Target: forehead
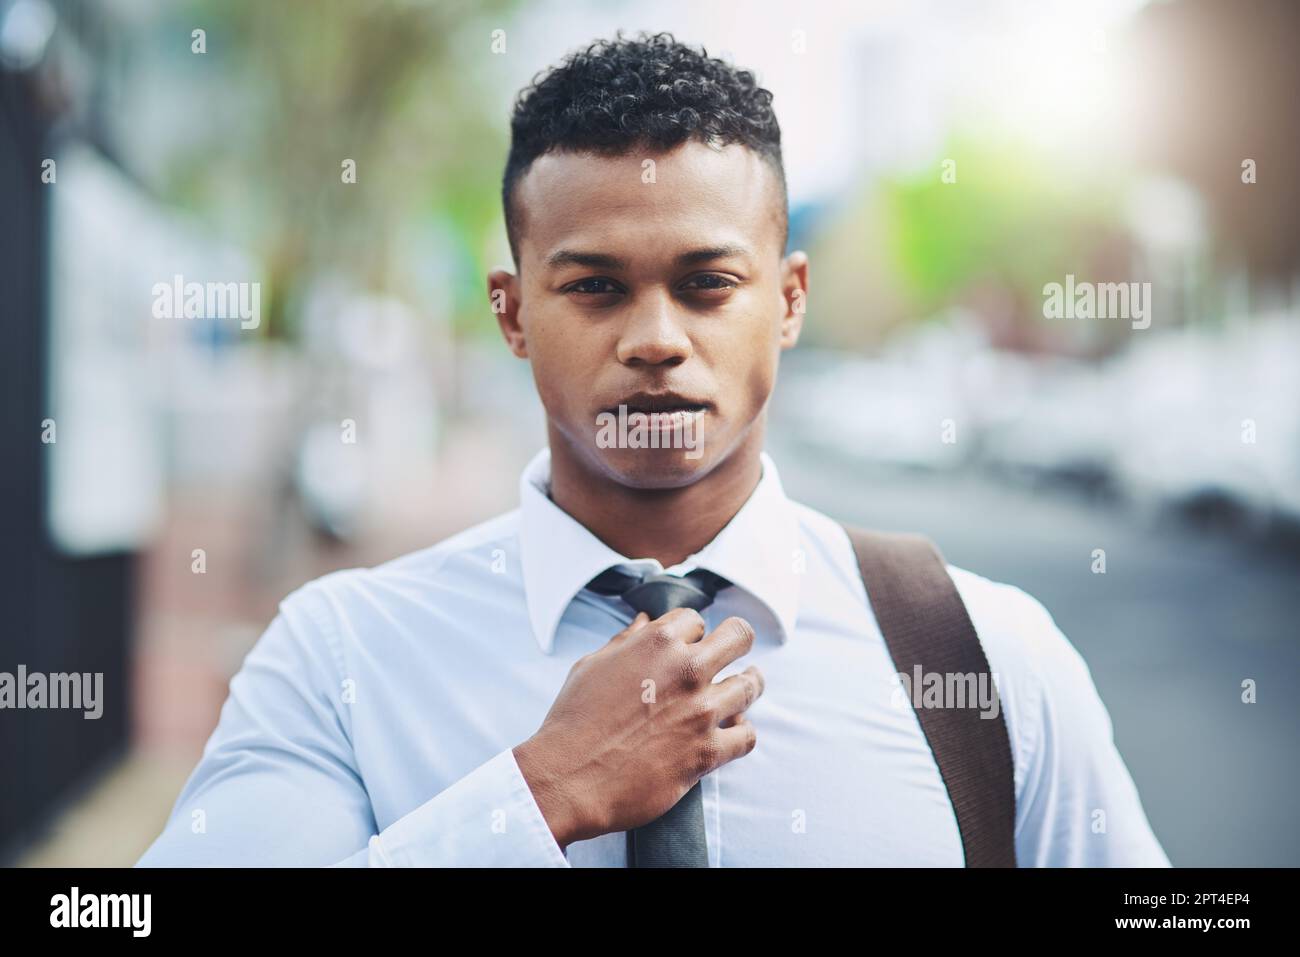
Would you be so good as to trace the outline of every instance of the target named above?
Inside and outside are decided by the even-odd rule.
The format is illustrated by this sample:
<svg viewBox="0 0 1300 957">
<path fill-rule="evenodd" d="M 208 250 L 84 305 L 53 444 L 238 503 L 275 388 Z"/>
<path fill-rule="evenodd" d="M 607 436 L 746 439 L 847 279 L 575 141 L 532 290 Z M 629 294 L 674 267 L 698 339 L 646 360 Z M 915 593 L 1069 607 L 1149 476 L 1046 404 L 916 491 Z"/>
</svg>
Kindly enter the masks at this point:
<svg viewBox="0 0 1300 957">
<path fill-rule="evenodd" d="M 776 173 L 755 151 L 736 143 L 718 148 L 691 140 L 668 151 L 637 151 L 610 156 L 584 152 L 552 152 L 539 157 L 520 180 L 514 197 L 519 218 L 521 263 L 543 260 L 558 248 L 578 248 L 603 253 L 615 253 L 632 260 L 650 253 L 670 254 L 674 250 L 731 244 L 746 244 L 763 255 L 781 255 L 783 202 Z"/>
</svg>

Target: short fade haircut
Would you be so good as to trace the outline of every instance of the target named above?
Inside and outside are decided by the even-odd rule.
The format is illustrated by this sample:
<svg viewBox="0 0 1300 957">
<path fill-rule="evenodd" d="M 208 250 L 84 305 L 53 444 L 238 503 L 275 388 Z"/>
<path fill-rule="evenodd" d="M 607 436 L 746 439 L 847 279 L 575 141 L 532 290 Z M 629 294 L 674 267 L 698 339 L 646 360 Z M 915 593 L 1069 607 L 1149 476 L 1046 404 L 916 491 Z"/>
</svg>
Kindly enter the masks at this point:
<svg viewBox="0 0 1300 957">
<path fill-rule="evenodd" d="M 517 97 L 511 121 L 511 144 L 502 183 L 502 197 L 508 240 L 517 268 L 519 264 L 517 238 L 521 219 L 513 204 L 515 187 L 537 157 L 555 151 L 625 155 L 637 148 L 668 150 L 692 139 L 718 147 L 737 142 L 755 151 L 776 172 L 781 198 L 782 250 L 788 234 L 787 191 L 780 145 L 780 128 L 772 106 L 772 93 L 758 85 L 752 72 L 736 68 L 663 32 L 625 40 L 620 30 L 613 40 L 600 40 L 566 57 L 558 66 L 539 74 Z"/>
</svg>

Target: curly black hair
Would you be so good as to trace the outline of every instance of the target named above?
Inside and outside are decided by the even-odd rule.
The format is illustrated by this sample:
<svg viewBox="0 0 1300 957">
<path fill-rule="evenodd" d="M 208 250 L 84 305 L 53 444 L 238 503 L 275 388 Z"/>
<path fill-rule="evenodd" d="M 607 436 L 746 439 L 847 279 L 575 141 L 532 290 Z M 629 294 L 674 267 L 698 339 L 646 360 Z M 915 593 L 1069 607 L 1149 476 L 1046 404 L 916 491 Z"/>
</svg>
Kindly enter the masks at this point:
<svg viewBox="0 0 1300 957">
<path fill-rule="evenodd" d="M 626 40 L 620 31 L 613 40 L 599 40 L 565 58 L 560 65 L 538 75 L 517 97 L 511 122 L 511 145 L 502 182 L 502 199 L 511 251 L 518 265 L 516 235 L 519 222 L 512 203 L 515 186 L 536 158 L 554 150 L 622 155 L 636 148 L 670 149 L 692 138 L 717 146 L 736 142 L 754 150 L 772 166 L 780 183 L 783 231 L 786 227 L 786 186 L 781 154 L 779 125 L 772 107 L 772 93 L 758 85 L 753 74 L 675 40 L 671 33 L 642 34 Z"/>
</svg>

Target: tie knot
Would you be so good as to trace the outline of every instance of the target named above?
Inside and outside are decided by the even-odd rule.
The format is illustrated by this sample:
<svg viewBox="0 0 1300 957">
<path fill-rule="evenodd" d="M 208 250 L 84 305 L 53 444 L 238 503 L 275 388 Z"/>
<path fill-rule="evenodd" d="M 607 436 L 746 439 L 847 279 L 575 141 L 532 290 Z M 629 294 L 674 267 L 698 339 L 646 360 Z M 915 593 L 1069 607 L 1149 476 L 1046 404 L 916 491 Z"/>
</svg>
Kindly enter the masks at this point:
<svg viewBox="0 0 1300 957">
<path fill-rule="evenodd" d="M 599 594 L 619 596 L 638 612 L 645 611 L 653 620 L 676 608 L 687 607 L 700 611 L 712 603 L 718 592 L 731 584 L 727 580 L 707 570 L 699 569 L 682 576 L 663 574 L 635 575 L 611 568 L 597 576 L 587 585 L 588 589 Z"/>
</svg>

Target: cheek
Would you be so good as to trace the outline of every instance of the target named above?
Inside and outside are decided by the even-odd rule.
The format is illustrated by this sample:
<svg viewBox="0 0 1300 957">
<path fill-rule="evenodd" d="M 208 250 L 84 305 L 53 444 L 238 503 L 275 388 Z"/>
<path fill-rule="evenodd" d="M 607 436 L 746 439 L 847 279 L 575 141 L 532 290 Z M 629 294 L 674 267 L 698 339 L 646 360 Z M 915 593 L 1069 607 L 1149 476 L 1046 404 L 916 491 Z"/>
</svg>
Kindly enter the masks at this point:
<svg viewBox="0 0 1300 957">
<path fill-rule="evenodd" d="M 726 343 L 715 343 L 710 353 L 716 357 L 714 365 L 719 382 L 732 407 L 731 412 L 740 418 L 752 418 L 766 402 L 774 386 L 779 355 L 779 326 L 765 321 L 750 324 L 744 337 L 739 340 L 731 339 Z"/>
<path fill-rule="evenodd" d="M 527 341 L 531 366 L 540 399 L 549 415 L 562 417 L 566 409 L 584 409 L 589 385 L 595 381 L 600 359 L 595 351 L 593 337 L 584 336 L 561 321 L 563 317 L 550 321 L 539 317 L 529 327 Z"/>
<path fill-rule="evenodd" d="M 755 320 L 749 334 L 749 365 L 755 375 L 763 375 L 769 383 L 774 376 L 777 363 L 781 350 L 782 309 L 764 310 L 764 314 Z"/>
<path fill-rule="evenodd" d="M 757 356 L 751 369 L 748 381 L 748 388 L 751 411 L 756 413 L 767 401 L 774 387 L 776 371 L 777 353 L 770 351 Z"/>
</svg>

